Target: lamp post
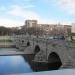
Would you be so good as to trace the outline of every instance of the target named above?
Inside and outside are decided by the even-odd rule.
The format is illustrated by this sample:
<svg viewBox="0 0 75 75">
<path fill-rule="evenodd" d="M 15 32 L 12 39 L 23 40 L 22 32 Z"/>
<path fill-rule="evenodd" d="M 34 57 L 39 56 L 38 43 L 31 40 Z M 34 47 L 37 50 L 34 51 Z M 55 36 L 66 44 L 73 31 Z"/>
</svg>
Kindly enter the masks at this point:
<svg viewBox="0 0 75 75">
<path fill-rule="evenodd" d="M 47 51 L 48 43 L 48 39 L 46 39 L 46 62 L 47 60 Z"/>
<path fill-rule="evenodd" d="M 47 39 L 48 33 L 46 33 L 46 62 L 47 60 L 47 55 L 48 43 L 48 37 Z M 47 32 L 48 32 L 48 31 L 47 30 Z"/>
</svg>

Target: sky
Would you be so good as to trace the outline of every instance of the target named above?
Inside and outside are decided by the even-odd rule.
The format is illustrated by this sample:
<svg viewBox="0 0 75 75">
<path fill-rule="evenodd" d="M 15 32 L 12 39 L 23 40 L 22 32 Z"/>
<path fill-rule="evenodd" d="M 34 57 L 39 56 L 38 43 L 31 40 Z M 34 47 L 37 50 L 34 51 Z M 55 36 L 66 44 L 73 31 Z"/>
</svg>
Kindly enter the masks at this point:
<svg viewBox="0 0 75 75">
<path fill-rule="evenodd" d="M 33 19 L 38 20 L 38 23 L 42 23 L 55 24 L 59 24 L 57 23 L 64 24 L 71 24 L 73 27 L 73 31 L 75 27 L 74 24 L 75 26 L 75 0 L 0 0 L 0 26 L 13 27 L 20 26 L 24 25 L 25 21 L 25 20 L 29 19 Z"/>
</svg>

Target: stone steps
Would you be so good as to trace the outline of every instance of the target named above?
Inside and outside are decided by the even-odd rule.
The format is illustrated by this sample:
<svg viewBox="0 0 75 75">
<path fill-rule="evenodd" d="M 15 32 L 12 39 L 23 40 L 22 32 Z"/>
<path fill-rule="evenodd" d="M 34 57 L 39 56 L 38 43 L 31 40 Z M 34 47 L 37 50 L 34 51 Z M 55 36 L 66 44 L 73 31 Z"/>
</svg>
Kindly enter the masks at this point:
<svg viewBox="0 0 75 75">
<path fill-rule="evenodd" d="M 61 68 L 68 68 L 69 69 L 74 67 L 74 65 L 71 60 L 68 60 L 68 62 L 67 60 Z"/>
<path fill-rule="evenodd" d="M 72 60 L 73 58 L 75 61 L 75 52 L 73 52 L 69 54 Z"/>
</svg>

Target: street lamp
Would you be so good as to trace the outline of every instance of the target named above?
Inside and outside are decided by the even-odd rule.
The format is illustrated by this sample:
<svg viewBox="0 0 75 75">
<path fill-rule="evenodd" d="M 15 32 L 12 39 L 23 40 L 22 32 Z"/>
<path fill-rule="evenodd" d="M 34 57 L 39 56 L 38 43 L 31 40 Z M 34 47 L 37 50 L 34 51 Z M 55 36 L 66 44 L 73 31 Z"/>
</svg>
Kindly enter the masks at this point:
<svg viewBox="0 0 75 75">
<path fill-rule="evenodd" d="M 46 62 L 47 60 L 47 55 L 48 43 L 48 39 L 46 39 Z"/>
</svg>

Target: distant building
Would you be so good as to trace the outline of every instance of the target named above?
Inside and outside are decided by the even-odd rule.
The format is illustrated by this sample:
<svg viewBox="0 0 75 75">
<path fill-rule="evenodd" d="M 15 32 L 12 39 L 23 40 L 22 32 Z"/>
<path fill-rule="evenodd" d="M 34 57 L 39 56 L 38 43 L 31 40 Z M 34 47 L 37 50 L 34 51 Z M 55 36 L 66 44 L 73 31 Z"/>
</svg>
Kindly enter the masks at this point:
<svg viewBox="0 0 75 75">
<path fill-rule="evenodd" d="M 27 28 L 30 27 L 36 27 L 37 25 L 37 20 L 27 20 L 26 19 L 25 24 Z"/>
<path fill-rule="evenodd" d="M 37 26 L 40 26 L 40 30 L 42 30 L 42 29 L 46 32 L 43 34 L 54 35 L 62 35 L 66 36 L 71 35 L 71 26 L 69 25 L 58 25 L 54 24 L 56 25 L 52 24 L 40 24 Z"/>
<path fill-rule="evenodd" d="M 38 25 L 37 20 L 26 20 L 25 22 L 25 26 L 24 24 L 23 29 L 24 27 L 27 32 L 28 28 L 32 28 L 31 27 L 35 29 L 34 31 L 33 29 L 34 33 L 40 33 L 38 34 L 42 33 L 43 35 L 62 35 L 66 36 L 71 35 L 71 28 L 73 28 L 69 25 L 65 25 L 57 24 L 39 24 Z M 38 29 L 40 30 L 37 30 Z M 38 31 L 35 31 L 36 30 Z M 42 32 L 42 31 L 43 31 L 44 32 Z"/>
<path fill-rule="evenodd" d="M 64 32 L 65 30 L 64 35 L 67 36 L 72 34 L 71 28 L 73 27 L 69 25 L 64 25 Z"/>
</svg>

